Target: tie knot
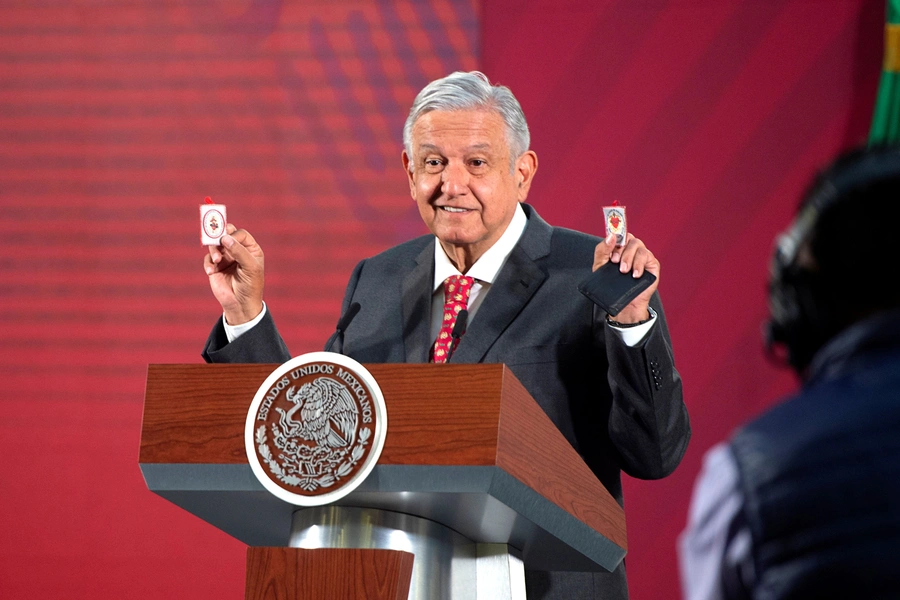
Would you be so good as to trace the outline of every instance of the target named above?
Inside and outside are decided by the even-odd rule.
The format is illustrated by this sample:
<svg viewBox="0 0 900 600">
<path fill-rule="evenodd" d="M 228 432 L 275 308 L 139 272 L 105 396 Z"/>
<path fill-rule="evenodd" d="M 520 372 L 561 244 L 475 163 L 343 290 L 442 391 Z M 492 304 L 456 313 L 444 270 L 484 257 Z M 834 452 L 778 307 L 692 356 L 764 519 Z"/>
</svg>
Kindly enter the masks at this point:
<svg viewBox="0 0 900 600">
<path fill-rule="evenodd" d="M 474 282 L 473 278 L 462 275 L 452 275 L 444 280 L 444 287 L 445 303 L 461 303 L 466 304 L 468 300 L 471 287 Z"/>
</svg>

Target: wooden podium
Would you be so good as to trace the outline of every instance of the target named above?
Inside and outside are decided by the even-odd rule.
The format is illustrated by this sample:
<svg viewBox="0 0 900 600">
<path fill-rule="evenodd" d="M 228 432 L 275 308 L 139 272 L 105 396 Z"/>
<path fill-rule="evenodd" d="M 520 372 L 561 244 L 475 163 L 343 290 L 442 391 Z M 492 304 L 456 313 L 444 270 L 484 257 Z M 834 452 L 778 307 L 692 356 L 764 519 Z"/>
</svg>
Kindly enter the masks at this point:
<svg viewBox="0 0 900 600">
<path fill-rule="evenodd" d="M 364 548 L 298 549 L 298 521 L 315 531 L 321 514 L 337 533 L 357 530 L 360 524 L 343 522 L 370 510 L 444 527 L 450 534 L 471 544 L 506 544 L 529 570 L 611 571 L 622 561 L 627 549 L 624 512 L 510 371 L 500 364 L 452 365 L 365 364 L 381 388 L 387 405 L 388 427 L 383 451 L 375 469 L 355 491 L 328 507 L 301 509 L 268 493 L 253 475 L 245 452 L 244 429 L 249 406 L 259 386 L 278 365 L 149 365 L 139 463 L 149 489 L 249 545 L 246 598 L 407 598 L 414 561 L 408 552 Z M 464 383 L 466 394 L 449 392 Z"/>
</svg>

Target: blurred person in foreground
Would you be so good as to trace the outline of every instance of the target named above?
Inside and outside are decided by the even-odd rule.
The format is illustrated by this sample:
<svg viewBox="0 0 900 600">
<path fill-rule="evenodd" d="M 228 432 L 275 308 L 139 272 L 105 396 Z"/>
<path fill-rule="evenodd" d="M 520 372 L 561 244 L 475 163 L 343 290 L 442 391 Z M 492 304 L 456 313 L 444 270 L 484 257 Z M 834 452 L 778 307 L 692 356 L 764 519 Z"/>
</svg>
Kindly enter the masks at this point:
<svg viewBox="0 0 900 600">
<path fill-rule="evenodd" d="M 457 73 L 428 84 L 416 97 L 404 128 L 403 173 L 421 217 L 431 232 L 361 261 L 350 277 L 341 314 L 358 302 L 360 310 L 331 349 L 363 363 L 412 363 L 445 362 L 448 358 L 436 342 L 441 336 L 445 286 L 467 277 L 469 326 L 452 356 L 453 363 L 505 363 L 619 503 L 623 503 L 620 471 L 645 479 L 665 477 L 680 463 L 691 433 L 665 318 L 658 294 L 660 262 L 640 239 L 628 234 L 622 246 L 616 246 L 614 234 L 605 239 L 548 225 L 526 201 L 538 164 L 522 109 L 508 88 L 491 84 L 481 72 Z M 211 287 L 225 314 L 214 327 L 202 355 L 210 362 L 284 362 L 291 357 L 263 301 L 263 253 L 253 236 L 230 225 L 220 247 L 211 247 L 204 261 Z M 525 570 L 526 587 L 529 600 L 624 599 L 628 596 L 623 564 L 612 573 L 545 572 Z M 638 277 L 645 269 L 657 276 L 655 283 L 618 313 L 615 322 L 576 289 L 583 277 L 610 261 Z M 567 201 L 563 191 L 555 201 Z"/>
<path fill-rule="evenodd" d="M 883 147 L 853 151 L 839 158 L 812 182 L 789 229 L 777 239 L 769 287 L 768 347 L 798 372 L 803 389 L 737 430 L 730 439 L 707 452 L 694 492 L 686 529 L 679 541 L 682 586 L 685 600 L 837 598 L 900 599 L 900 287 L 896 280 L 900 218 L 900 149 Z"/>
</svg>

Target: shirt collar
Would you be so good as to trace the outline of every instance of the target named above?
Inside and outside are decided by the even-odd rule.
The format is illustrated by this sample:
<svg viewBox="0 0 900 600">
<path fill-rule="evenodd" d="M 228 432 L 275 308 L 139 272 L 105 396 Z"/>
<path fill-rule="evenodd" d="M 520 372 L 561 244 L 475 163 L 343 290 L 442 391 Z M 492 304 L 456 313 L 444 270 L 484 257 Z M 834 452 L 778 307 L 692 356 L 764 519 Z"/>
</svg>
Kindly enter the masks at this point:
<svg viewBox="0 0 900 600">
<path fill-rule="evenodd" d="M 527 224 L 528 220 L 520 203 L 517 203 L 515 212 L 507 228 L 495 244 L 488 249 L 473 265 L 468 271 L 467 275 L 481 282 L 492 284 L 507 258 L 521 237 Z M 435 269 L 433 292 L 442 287 L 444 280 L 451 275 L 461 275 L 442 248 L 440 242 L 436 238 L 434 255 Z"/>
</svg>

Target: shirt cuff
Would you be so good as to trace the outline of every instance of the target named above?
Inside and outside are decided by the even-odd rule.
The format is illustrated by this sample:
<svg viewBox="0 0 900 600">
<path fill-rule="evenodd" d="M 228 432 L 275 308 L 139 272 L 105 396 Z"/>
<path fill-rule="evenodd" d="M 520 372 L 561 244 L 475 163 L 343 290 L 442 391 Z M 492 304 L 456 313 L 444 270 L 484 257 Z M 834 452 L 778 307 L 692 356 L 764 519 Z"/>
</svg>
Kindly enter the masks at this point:
<svg viewBox="0 0 900 600">
<path fill-rule="evenodd" d="M 258 324 L 266 314 L 267 310 L 265 302 L 263 302 L 263 306 L 261 312 L 252 320 L 242 324 L 234 326 L 228 324 L 223 313 L 222 320 L 228 342 L 232 342 Z"/>
<path fill-rule="evenodd" d="M 609 327 L 617 333 L 624 344 L 630 347 L 634 347 L 642 341 L 653 326 L 657 318 L 657 314 L 652 308 L 648 306 L 648 310 L 651 318 L 646 322 L 632 327 L 623 328 L 610 324 Z"/>
</svg>

